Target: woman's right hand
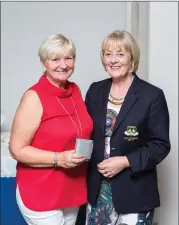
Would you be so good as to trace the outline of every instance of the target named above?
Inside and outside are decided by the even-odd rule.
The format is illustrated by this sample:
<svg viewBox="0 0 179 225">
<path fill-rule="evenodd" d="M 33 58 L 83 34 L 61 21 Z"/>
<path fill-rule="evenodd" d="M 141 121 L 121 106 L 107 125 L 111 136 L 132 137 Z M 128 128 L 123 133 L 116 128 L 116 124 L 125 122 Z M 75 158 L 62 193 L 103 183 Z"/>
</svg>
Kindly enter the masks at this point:
<svg viewBox="0 0 179 225">
<path fill-rule="evenodd" d="M 85 161 L 85 158 L 83 156 L 79 155 L 78 156 L 75 152 L 75 150 L 67 150 L 69 151 L 60 152 L 58 158 L 57 166 L 59 167 L 68 168 L 73 168 L 78 166 Z"/>
</svg>

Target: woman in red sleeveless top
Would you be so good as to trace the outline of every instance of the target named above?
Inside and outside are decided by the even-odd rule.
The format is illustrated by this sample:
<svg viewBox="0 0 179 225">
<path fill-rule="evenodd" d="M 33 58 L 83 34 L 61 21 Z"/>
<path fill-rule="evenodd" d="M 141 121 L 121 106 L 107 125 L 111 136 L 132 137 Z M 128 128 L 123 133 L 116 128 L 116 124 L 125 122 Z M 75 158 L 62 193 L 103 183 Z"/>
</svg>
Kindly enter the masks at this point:
<svg viewBox="0 0 179 225">
<path fill-rule="evenodd" d="M 76 154 L 74 150 L 76 138 L 90 139 L 93 124 L 91 119 L 88 114 L 80 92 L 78 87 L 75 83 L 67 81 L 74 71 L 75 55 L 75 47 L 72 41 L 61 35 L 55 35 L 49 37 L 43 41 L 39 49 L 39 56 L 45 72 L 41 77 L 39 81 L 25 92 L 22 98 L 13 121 L 10 143 L 10 152 L 14 159 L 18 160 L 17 169 L 17 186 L 16 193 L 18 206 L 27 223 L 31 225 L 74 225 L 76 220 L 79 206 L 87 202 L 86 189 L 86 176 L 87 164 L 84 157 Z"/>
</svg>

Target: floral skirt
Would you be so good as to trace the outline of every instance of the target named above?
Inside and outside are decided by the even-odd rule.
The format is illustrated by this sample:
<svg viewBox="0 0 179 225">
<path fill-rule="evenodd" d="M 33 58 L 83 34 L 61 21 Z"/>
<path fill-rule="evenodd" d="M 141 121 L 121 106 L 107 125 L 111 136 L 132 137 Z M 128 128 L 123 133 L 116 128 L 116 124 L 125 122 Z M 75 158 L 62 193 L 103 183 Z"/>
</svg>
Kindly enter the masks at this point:
<svg viewBox="0 0 179 225">
<path fill-rule="evenodd" d="M 88 203 L 87 210 L 86 225 L 152 225 L 154 210 L 142 213 L 126 214 L 124 214 L 118 215 L 113 205 L 112 198 L 111 183 L 108 181 L 103 180 L 101 184 L 100 192 L 95 206 L 91 207 Z"/>
</svg>

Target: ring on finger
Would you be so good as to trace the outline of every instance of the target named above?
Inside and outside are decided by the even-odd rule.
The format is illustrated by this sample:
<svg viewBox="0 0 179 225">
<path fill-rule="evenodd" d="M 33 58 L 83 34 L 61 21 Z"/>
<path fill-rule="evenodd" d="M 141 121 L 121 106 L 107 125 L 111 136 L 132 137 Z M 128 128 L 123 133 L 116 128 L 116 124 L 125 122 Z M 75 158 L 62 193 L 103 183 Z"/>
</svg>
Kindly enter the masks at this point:
<svg viewBox="0 0 179 225">
<path fill-rule="evenodd" d="M 73 163 L 72 162 L 71 167 L 75 167 L 76 165 L 77 164 Z"/>
<path fill-rule="evenodd" d="M 111 177 L 111 172 L 108 171 L 106 174 L 107 177 Z"/>
</svg>

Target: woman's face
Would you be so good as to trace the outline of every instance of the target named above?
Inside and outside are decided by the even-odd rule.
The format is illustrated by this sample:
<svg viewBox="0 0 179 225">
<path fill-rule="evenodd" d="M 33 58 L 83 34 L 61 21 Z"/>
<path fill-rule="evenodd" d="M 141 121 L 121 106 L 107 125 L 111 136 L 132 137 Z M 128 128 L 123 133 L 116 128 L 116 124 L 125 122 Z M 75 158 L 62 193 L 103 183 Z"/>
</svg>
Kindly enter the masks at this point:
<svg viewBox="0 0 179 225">
<path fill-rule="evenodd" d="M 45 68 L 46 72 L 46 74 L 51 82 L 58 86 L 59 86 L 60 83 L 62 85 L 66 83 L 68 79 L 72 74 L 74 70 L 75 59 L 74 58 L 72 55 L 67 55 L 69 56 L 57 56 L 52 59 L 48 59 L 43 62 L 42 62 Z"/>
<path fill-rule="evenodd" d="M 118 51 L 116 50 L 106 50 L 104 53 L 104 60 L 103 60 L 106 70 L 111 77 L 114 78 L 124 77 L 128 75 L 132 72 L 132 66 L 131 53 L 123 49 L 122 49 Z"/>
</svg>

